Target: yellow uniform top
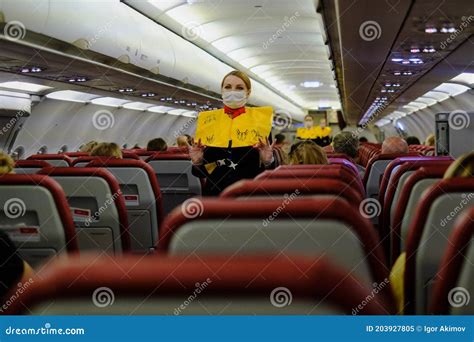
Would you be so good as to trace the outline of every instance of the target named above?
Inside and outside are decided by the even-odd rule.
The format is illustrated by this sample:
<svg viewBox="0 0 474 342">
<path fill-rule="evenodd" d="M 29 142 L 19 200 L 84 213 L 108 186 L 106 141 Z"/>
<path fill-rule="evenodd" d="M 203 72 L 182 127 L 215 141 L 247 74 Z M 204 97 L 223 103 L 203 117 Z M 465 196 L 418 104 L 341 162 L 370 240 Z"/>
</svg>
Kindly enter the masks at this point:
<svg viewBox="0 0 474 342">
<path fill-rule="evenodd" d="M 252 146 L 258 143 L 260 138 L 263 142 L 270 134 L 272 126 L 272 121 L 273 111 L 272 107 L 244 107 L 246 112 L 233 119 L 226 114 L 223 109 L 201 112 L 198 117 L 195 135 L 195 142 L 201 139 L 201 143 L 206 146 L 227 148 L 229 145 L 229 141 L 232 141 L 232 147 L 239 147 Z"/>
<path fill-rule="evenodd" d="M 314 126 L 316 127 L 308 128 L 298 128 L 296 132 L 296 137 L 302 139 L 312 139 L 323 138 L 329 136 L 333 130 L 329 127 L 322 128 L 319 126 Z"/>
</svg>

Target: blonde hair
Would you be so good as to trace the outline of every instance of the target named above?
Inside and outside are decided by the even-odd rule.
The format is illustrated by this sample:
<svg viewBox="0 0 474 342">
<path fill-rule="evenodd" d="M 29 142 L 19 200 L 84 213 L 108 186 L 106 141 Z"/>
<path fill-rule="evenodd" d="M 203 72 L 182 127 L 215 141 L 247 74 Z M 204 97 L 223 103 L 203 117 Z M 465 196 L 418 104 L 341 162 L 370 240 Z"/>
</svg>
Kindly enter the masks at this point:
<svg viewBox="0 0 474 342">
<path fill-rule="evenodd" d="M 7 154 L 3 152 L 0 152 L 0 174 L 8 174 L 13 173 L 14 169 L 15 163 L 11 157 Z"/>
<path fill-rule="evenodd" d="M 122 157 L 122 153 L 119 147 L 116 143 L 100 143 L 91 151 L 90 155 L 93 156 L 113 157 L 121 159 Z"/>
<path fill-rule="evenodd" d="M 92 140 L 85 144 L 80 148 L 79 152 L 85 152 L 90 153 L 99 143 L 96 141 Z"/>
<path fill-rule="evenodd" d="M 445 179 L 459 177 L 474 177 L 474 151 L 465 154 L 461 156 L 452 163 L 448 168 L 445 173 L 443 178 Z"/>
<path fill-rule="evenodd" d="M 434 145 L 435 147 L 435 136 L 432 132 L 432 134 L 428 135 L 424 143 L 424 145 L 433 147 Z"/>
<path fill-rule="evenodd" d="M 328 164 L 328 161 L 326 153 L 322 148 L 315 143 L 309 140 L 297 144 L 297 145 L 290 154 L 290 164 L 296 165 L 297 164 Z"/>
<path fill-rule="evenodd" d="M 245 73 L 239 70 L 234 70 L 225 75 L 222 80 L 221 84 L 221 88 L 225 87 L 224 86 L 225 79 L 229 76 L 235 76 L 241 79 L 247 87 L 247 89 L 250 93 L 251 89 L 251 81 L 248 75 Z"/>
</svg>

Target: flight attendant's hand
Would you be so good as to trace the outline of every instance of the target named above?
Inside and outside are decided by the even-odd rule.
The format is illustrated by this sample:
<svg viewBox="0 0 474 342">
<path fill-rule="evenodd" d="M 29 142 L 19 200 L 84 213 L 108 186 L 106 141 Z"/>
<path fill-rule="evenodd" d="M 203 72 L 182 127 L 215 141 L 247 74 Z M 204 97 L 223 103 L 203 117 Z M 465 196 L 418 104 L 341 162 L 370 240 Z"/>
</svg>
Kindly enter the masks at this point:
<svg viewBox="0 0 474 342">
<path fill-rule="evenodd" d="M 194 165 L 201 165 L 203 161 L 204 150 L 205 146 L 201 144 L 201 140 L 200 138 L 197 144 L 194 143 L 194 139 L 192 145 L 189 150 L 189 154 Z"/>
<path fill-rule="evenodd" d="M 270 144 L 267 137 L 264 143 L 261 139 L 259 139 L 259 143 L 255 146 L 259 151 L 260 159 L 263 164 L 267 167 L 270 166 L 273 161 L 273 149 L 275 142 L 274 143 L 270 145 Z"/>
</svg>

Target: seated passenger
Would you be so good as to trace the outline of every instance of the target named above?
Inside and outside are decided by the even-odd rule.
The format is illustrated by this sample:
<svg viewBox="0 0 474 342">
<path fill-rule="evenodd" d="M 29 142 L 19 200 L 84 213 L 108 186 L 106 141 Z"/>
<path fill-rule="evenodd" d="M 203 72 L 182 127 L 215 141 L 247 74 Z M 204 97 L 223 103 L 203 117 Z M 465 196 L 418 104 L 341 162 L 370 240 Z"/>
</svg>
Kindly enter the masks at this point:
<svg viewBox="0 0 474 342">
<path fill-rule="evenodd" d="M 356 166 L 359 172 L 359 177 L 364 178 L 365 168 L 357 163 L 359 143 L 357 139 L 353 133 L 345 131 L 346 132 L 341 132 L 336 135 L 333 140 L 332 145 L 335 153 L 341 153 L 345 154 L 351 158 Z"/>
<path fill-rule="evenodd" d="M 160 138 L 156 138 L 151 140 L 150 140 L 147 145 L 147 151 L 156 151 L 161 152 L 166 151 L 168 147 L 166 142 L 164 139 Z"/>
<path fill-rule="evenodd" d="M 327 156 L 323 149 L 311 140 L 307 140 L 293 145 L 289 156 L 291 165 L 306 164 L 328 164 Z"/>
<path fill-rule="evenodd" d="M 288 160 L 288 145 L 289 145 L 284 134 L 279 133 L 275 135 L 275 142 L 273 146 L 274 150 L 274 155 L 276 159 L 276 164 L 281 165 L 287 165 L 289 161 Z"/>
<path fill-rule="evenodd" d="M 403 139 L 399 137 L 389 137 L 384 140 L 384 141 L 382 145 L 381 153 L 384 154 L 401 154 L 408 153 L 409 151 L 407 142 Z"/>
<path fill-rule="evenodd" d="M 413 136 L 410 136 L 406 138 L 406 143 L 407 141 L 408 146 L 413 145 L 420 145 L 420 141 L 417 137 Z"/>
<path fill-rule="evenodd" d="M 359 138 L 359 143 L 367 143 L 368 141 L 368 139 L 367 138 L 362 136 L 362 137 Z"/>
<path fill-rule="evenodd" d="M 115 158 L 122 159 L 122 153 L 119 146 L 115 143 L 104 143 L 106 142 L 98 144 L 95 148 L 94 148 L 90 154 L 91 156 L 110 157 Z"/>
<path fill-rule="evenodd" d="M 392 268 L 390 274 L 390 282 L 396 302 L 398 308 L 399 314 L 403 314 L 404 302 L 404 277 L 406 261 L 406 253 L 404 252 L 399 255 Z M 443 179 L 448 179 L 458 177 L 474 177 L 474 151 L 463 155 L 454 161 L 445 172 Z"/>
<path fill-rule="evenodd" d="M 430 135 L 428 135 L 424 143 L 425 146 L 429 146 L 434 147 L 435 145 L 435 136 L 432 132 Z"/>
<path fill-rule="evenodd" d="M 17 251 L 17 249 L 9 237 L 4 231 L 0 230 L 0 303 L 0 307 L 10 298 L 5 298 L 5 296 L 11 289 L 20 288 L 23 286 L 18 287 L 19 284 L 24 284 L 30 281 L 33 274 L 31 267 L 22 259 Z"/>
<path fill-rule="evenodd" d="M 79 152 L 83 152 L 90 153 L 99 143 L 96 141 L 92 140 L 85 144 L 80 148 Z"/>
<path fill-rule="evenodd" d="M 3 152 L 0 152 L 0 175 L 14 173 L 14 169 L 15 163 L 11 157 L 7 154 Z"/>
<path fill-rule="evenodd" d="M 183 135 L 187 138 L 187 142 L 188 146 L 192 146 L 193 142 L 193 137 L 187 134 Z"/>
<path fill-rule="evenodd" d="M 177 139 L 177 146 L 179 147 L 183 147 L 188 148 L 191 146 L 188 143 L 188 139 L 187 137 L 183 135 L 184 136 L 178 136 Z"/>
</svg>

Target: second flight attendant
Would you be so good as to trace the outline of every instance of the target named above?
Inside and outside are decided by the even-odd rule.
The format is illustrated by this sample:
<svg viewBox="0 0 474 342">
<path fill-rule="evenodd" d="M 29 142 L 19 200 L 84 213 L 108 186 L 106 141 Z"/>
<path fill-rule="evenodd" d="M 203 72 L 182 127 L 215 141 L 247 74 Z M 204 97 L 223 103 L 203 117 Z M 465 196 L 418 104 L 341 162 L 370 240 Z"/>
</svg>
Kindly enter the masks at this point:
<svg viewBox="0 0 474 342">
<path fill-rule="evenodd" d="M 245 107 L 251 92 L 251 81 L 245 73 L 236 70 L 229 73 L 222 79 L 221 88 L 224 108 L 200 113 L 197 122 L 195 137 L 196 144 L 190 149 L 190 154 L 193 164 L 193 174 L 198 177 L 206 179 L 206 184 L 203 190 L 203 195 L 208 196 L 217 195 L 228 186 L 239 180 L 247 178 L 253 178 L 266 168 L 272 168 L 274 161 L 270 136 L 272 125 L 273 111 L 271 107 Z"/>
</svg>

